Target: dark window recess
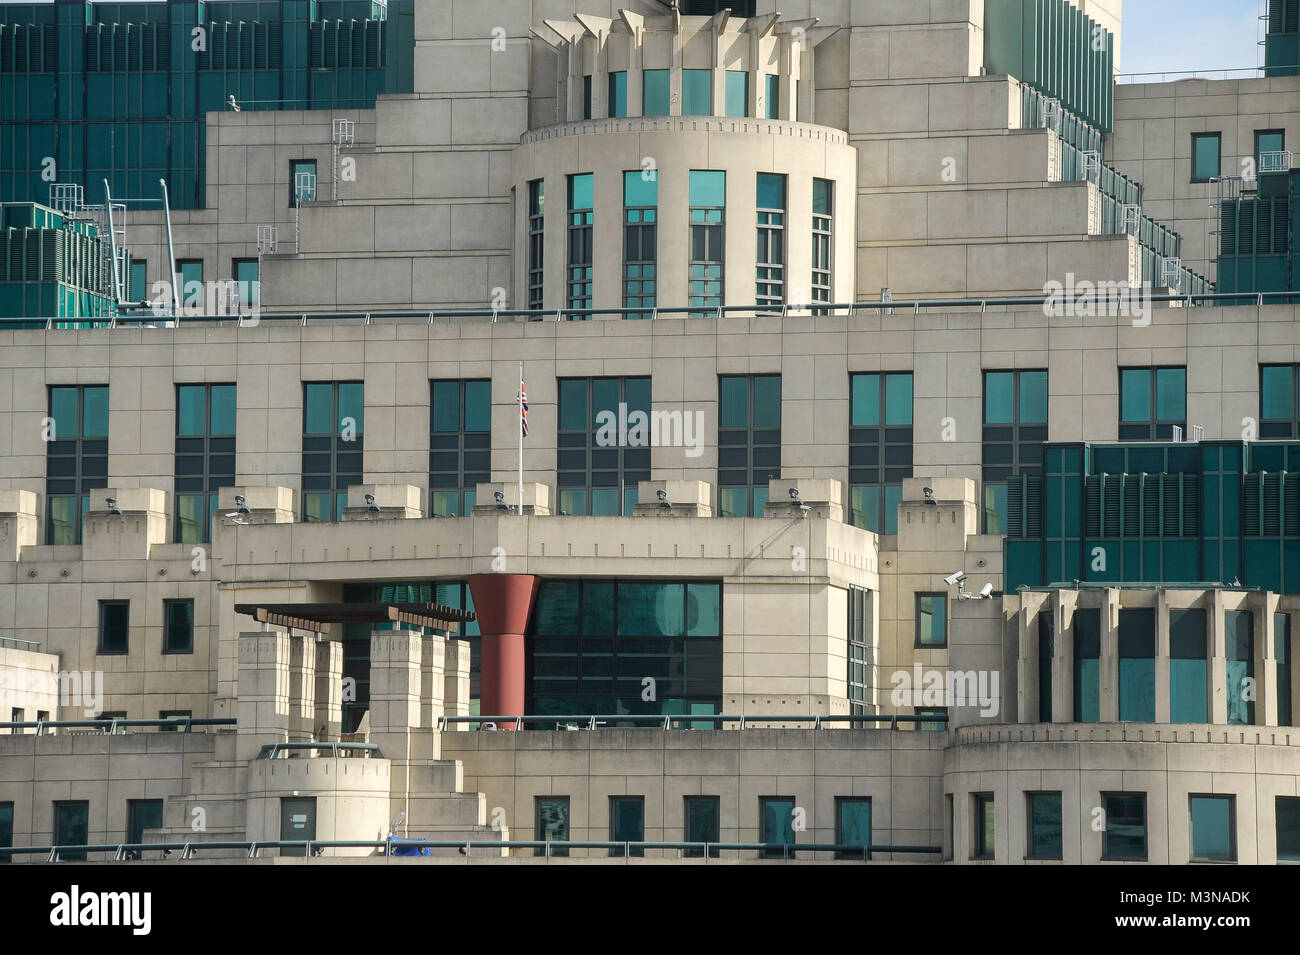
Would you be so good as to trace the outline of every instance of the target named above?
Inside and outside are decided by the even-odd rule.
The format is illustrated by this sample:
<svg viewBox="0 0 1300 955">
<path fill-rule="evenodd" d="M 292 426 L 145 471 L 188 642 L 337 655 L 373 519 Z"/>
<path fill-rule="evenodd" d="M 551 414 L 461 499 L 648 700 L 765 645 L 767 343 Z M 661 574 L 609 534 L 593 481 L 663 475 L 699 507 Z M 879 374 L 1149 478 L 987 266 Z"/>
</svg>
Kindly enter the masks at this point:
<svg viewBox="0 0 1300 955">
<path fill-rule="evenodd" d="M 1048 374 L 1046 370 L 998 371 L 984 372 L 984 398 L 982 444 L 982 471 L 983 493 L 982 520 L 984 533 L 995 534 L 1007 533 L 1010 513 L 1009 486 L 1018 485 L 1018 497 L 1026 482 L 1014 480 L 1017 476 L 1039 482 L 1043 471 L 1043 444 L 1048 440 Z"/>
<path fill-rule="evenodd" d="M 202 543 L 211 540 L 211 521 L 217 510 L 219 488 L 235 486 L 235 456 L 236 386 L 232 384 L 177 385 L 174 492 L 175 496 L 174 534 L 177 543 Z"/>
<path fill-rule="evenodd" d="M 53 386 L 49 388 L 49 421 L 45 423 L 47 443 L 46 530 L 46 544 L 65 545 L 82 543 L 84 516 L 89 507 L 89 491 L 108 487 L 108 444 L 109 386 Z"/>
<path fill-rule="evenodd" d="M 850 492 L 850 523 L 881 534 L 897 534 L 897 509 L 901 500 L 902 480 L 913 476 L 913 374 L 909 372 L 853 373 L 850 377 L 850 396 L 851 406 L 849 444 Z"/>
<path fill-rule="evenodd" d="M 304 424 L 302 460 L 303 520 L 307 522 L 324 522 L 341 520 L 349 486 L 362 484 L 364 447 L 364 386 L 362 382 L 309 382 L 304 385 Z"/>
<path fill-rule="evenodd" d="M 720 394 L 720 416 L 718 432 L 718 517 L 763 517 L 768 497 L 769 480 L 781 477 L 781 379 L 779 375 L 757 375 L 753 376 L 721 376 L 719 380 Z"/>
<path fill-rule="evenodd" d="M 129 600 L 100 600 L 99 605 L 99 637 L 98 654 L 125 654 L 129 652 Z"/>
<path fill-rule="evenodd" d="M 565 378 L 559 380 L 559 416 L 557 432 L 557 477 L 559 510 L 565 515 L 632 515 L 637 502 L 638 482 L 651 480 L 650 432 L 652 405 L 650 377 L 627 378 Z M 660 440 L 673 440 L 662 435 Z"/>
<path fill-rule="evenodd" d="M 477 484 L 491 482 L 491 380 L 442 380 L 431 382 L 430 483 L 429 505 L 432 517 L 469 516 L 477 502 Z"/>
</svg>

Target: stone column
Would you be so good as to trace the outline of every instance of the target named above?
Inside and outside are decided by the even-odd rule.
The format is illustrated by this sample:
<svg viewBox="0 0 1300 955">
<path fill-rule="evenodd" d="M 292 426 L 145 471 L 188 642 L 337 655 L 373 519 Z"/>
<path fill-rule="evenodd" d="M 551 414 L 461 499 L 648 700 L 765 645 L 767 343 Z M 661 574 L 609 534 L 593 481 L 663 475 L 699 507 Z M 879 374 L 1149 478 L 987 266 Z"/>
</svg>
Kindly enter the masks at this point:
<svg viewBox="0 0 1300 955">
<path fill-rule="evenodd" d="M 238 719 L 236 758 L 242 761 L 254 759 L 264 744 L 287 741 L 290 721 L 289 699 L 291 642 L 288 634 L 279 632 L 254 632 L 241 634 L 239 638 Z"/>
<path fill-rule="evenodd" d="M 315 648 L 316 659 L 315 668 L 314 724 L 321 732 L 322 739 L 337 741 L 341 735 L 342 719 L 342 688 L 343 649 L 341 640 L 324 640 L 316 643 Z"/>
<path fill-rule="evenodd" d="M 315 699 L 316 635 L 310 633 L 290 635 L 291 644 L 289 670 L 289 702 L 290 712 L 289 731 L 291 740 L 310 741 L 315 733 Z"/>
<path fill-rule="evenodd" d="M 481 712 L 487 716 L 518 716 L 524 713 L 525 689 L 525 655 L 524 634 L 529 616 L 540 582 L 536 576 L 520 574 L 476 574 L 468 577 L 481 632 Z"/>
<path fill-rule="evenodd" d="M 1228 717 L 1227 658 L 1225 619 L 1225 608 L 1222 589 L 1210 590 L 1211 600 L 1207 609 L 1207 639 L 1209 643 L 1209 663 L 1210 703 L 1209 720 L 1212 724 L 1225 725 Z"/>
<path fill-rule="evenodd" d="M 1074 642 L 1073 619 L 1078 596 L 1076 592 L 1057 591 L 1053 597 L 1054 656 L 1052 662 L 1053 690 L 1053 722 L 1074 722 Z"/>
<path fill-rule="evenodd" d="M 374 631 L 371 638 L 370 739 L 379 745 L 387 758 L 405 759 L 409 751 L 411 730 L 420 726 L 420 700 L 422 639 L 419 634 L 406 630 Z"/>
<path fill-rule="evenodd" d="M 1156 723 L 1169 723 L 1171 716 L 1171 693 L 1170 678 L 1171 644 L 1169 618 L 1168 591 L 1161 587 L 1157 592 L 1155 612 L 1155 637 L 1154 660 L 1155 698 L 1154 718 Z"/>
<path fill-rule="evenodd" d="M 470 700 L 471 694 L 471 647 L 467 640 L 448 638 L 445 642 L 444 671 L 444 691 L 443 710 L 447 716 L 469 716 L 471 712 Z M 451 731 L 467 731 L 470 725 L 466 723 L 456 723 L 449 726 Z"/>
<path fill-rule="evenodd" d="M 1119 722 L 1119 672 L 1118 617 L 1120 591 L 1115 588 L 1107 588 L 1101 609 L 1099 678 L 1100 682 L 1099 705 L 1099 721 L 1103 723 Z"/>
<path fill-rule="evenodd" d="M 446 638 L 441 635 L 422 636 L 420 668 L 420 727 L 436 729 L 438 718 L 443 715 L 444 697 L 444 663 Z"/>
</svg>

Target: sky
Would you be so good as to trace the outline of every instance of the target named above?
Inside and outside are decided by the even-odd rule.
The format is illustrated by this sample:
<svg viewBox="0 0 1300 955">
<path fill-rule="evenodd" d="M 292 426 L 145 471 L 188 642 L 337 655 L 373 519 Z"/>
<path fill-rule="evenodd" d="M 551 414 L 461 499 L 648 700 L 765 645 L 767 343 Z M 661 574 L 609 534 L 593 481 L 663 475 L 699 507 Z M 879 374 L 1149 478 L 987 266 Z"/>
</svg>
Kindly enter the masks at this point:
<svg viewBox="0 0 1300 955">
<path fill-rule="evenodd" d="M 1263 37 L 1263 25 L 1257 18 L 1267 10 L 1265 0 L 1122 0 L 1121 69 L 1123 73 L 1143 72 L 1242 69 L 1263 65 L 1263 52 L 1257 41 Z"/>
</svg>

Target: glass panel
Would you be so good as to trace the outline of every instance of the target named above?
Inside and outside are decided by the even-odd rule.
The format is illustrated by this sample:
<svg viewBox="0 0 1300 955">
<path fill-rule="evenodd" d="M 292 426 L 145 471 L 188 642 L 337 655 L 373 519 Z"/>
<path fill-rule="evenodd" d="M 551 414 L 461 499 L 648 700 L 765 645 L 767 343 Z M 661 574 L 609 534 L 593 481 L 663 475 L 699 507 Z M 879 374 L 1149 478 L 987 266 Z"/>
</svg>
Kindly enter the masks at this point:
<svg viewBox="0 0 1300 955">
<path fill-rule="evenodd" d="M 1029 842 L 1029 854 L 1030 858 L 1055 859 L 1062 859 L 1062 798 L 1060 793 L 1036 793 L 1029 796 L 1030 835 Z"/>
<path fill-rule="evenodd" d="M 585 431 L 589 428 L 588 421 L 588 406 L 587 395 L 588 383 L 586 379 L 561 379 L 559 383 L 559 429 L 563 431 Z"/>
<path fill-rule="evenodd" d="M 851 427 L 867 426 L 880 426 L 880 376 L 876 374 L 853 374 L 851 378 Z"/>
<path fill-rule="evenodd" d="M 592 75 L 584 75 L 583 80 L 584 108 L 583 119 L 592 119 Z"/>
<path fill-rule="evenodd" d="M 785 176 L 776 174 L 757 173 L 756 202 L 758 208 L 785 210 Z"/>
<path fill-rule="evenodd" d="M 885 379 L 885 424 L 891 426 L 912 425 L 913 377 L 911 373 L 904 374 L 886 374 Z"/>
<path fill-rule="evenodd" d="M 682 116 L 708 116 L 712 114 L 712 70 L 682 69 Z"/>
<path fill-rule="evenodd" d="M 468 432 L 491 432 L 491 382 L 487 380 L 473 380 L 464 382 L 464 430 Z"/>
<path fill-rule="evenodd" d="M 666 116 L 670 114 L 670 70 L 645 70 L 643 74 L 643 107 L 642 112 L 644 116 Z"/>
<path fill-rule="evenodd" d="M 1289 615 L 1284 613 L 1274 614 L 1274 644 L 1277 666 L 1278 726 L 1292 726 L 1292 677 L 1291 646 L 1289 627 Z"/>
<path fill-rule="evenodd" d="M 1074 616 L 1074 722 L 1099 722 L 1099 697 L 1100 613 L 1098 609 L 1077 610 Z"/>
<path fill-rule="evenodd" d="M 215 436 L 229 436 L 236 434 L 236 419 L 237 409 L 235 385 L 211 385 L 210 390 L 210 415 L 209 434 Z"/>
<path fill-rule="evenodd" d="M 59 496 L 49 498 L 49 522 L 46 544 L 64 545 L 77 543 L 77 533 L 79 501 L 77 497 Z"/>
<path fill-rule="evenodd" d="M 1277 796 L 1275 800 L 1275 806 L 1277 841 L 1277 856 L 1278 860 L 1300 861 L 1300 797 Z"/>
<path fill-rule="evenodd" d="M 1204 723 L 1208 721 L 1207 648 L 1205 611 L 1200 609 L 1171 610 L 1169 614 L 1170 644 L 1170 722 Z"/>
<path fill-rule="evenodd" d="M 134 260 L 130 262 L 128 293 L 129 299 L 133 302 L 140 302 L 146 299 L 148 286 L 147 281 L 147 262 Z"/>
<path fill-rule="evenodd" d="M 766 94 L 765 99 L 765 117 L 769 119 L 779 119 L 779 103 L 780 77 L 776 74 L 766 74 L 765 79 Z"/>
<path fill-rule="evenodd" d="M 624 841 L 635 842 L 644 840 L 644 800 L 639 797 L 610 797 L 610 841 Z M 630 856 L 644 856 L 644 849 L 633 848 L 628 851 Z M 610 856 L 622 856 L 624 851 L 621 847 L 611 849 Z"/>
<path fill-rule="evenodd" d="M 1015 406 L 1014 395 L 1014 372 L 988 372 L 985 376 L 985 404 L 984 423 L 989 424 L 1006 424 L 1013 423 Z"/>
<path fill-rule="evenodd" d="M 305 434 L 333 434 L 335 429 L 333 418 L 333 385 L 329 383 L 308 383 L 305 387 Z"/>
<path fill-rule="evenodd" d="M 79 389 L 75 387 L 52 387 L 50 391 L 50 417 L 54 419 L 55 432 L 52 438 L 59 441 L 80 436 L 78 416 L 79 400 Z"/>
<path fill-rule="evenodd" d="M 677 583 L 640 582 L 621 581 L 617 584 L 618 636 L 681 636 L 684 632 L 684 584 Z"/>
<path fill-rule="evenodd" d="M 457 381 L 434 381 L 432 387 L 432 431 L 443 433 L 460 431 L 462 422 L 460 403 L 461 382 Z"/>
<path fill-rule="evenodd" d="M 1048 404 L 1047 371 L 1026 371 L 1020 373 L 1020 394 L 1019 423 L 1024 424 L 1033 424 L 1046 423 L 1048 419 Z"/>
<path fill-rule="evenodd" d="M 203 540 L 204 525 L 207 515 L 204 511 L 205 495 L 199 494 L 177 494 L 176 498 L 178 543 L 197 543 Z"/>
<path fill-rule="evenodd" d="M 689 842 L 718 842 L 720 833 L 720 801 L 718 797 L 685 797 L 685 816 L 684 839 Z M 684 855 L 688 857 L 699 857 L 703 855 L 702 850 L 685 850 Z M 710 850 L 710 857 L 717 857 L 719 850 Z"/>
<path fill-rule="evenodd" d="M 88 802 L 83 802 L 55 803 L 55 844 L 60 845 L 88 845 Z M 87 858 L 85 852 L 61 852 L 60 859 L 66 861 L 83 861 Z"/>
<path fill-rule="evenodd" d="M 569 798 L 544 798 L 538 797 L 536 805 L 535 838 L 539 841 L 567 842 L 569 838 Z M 568 848 L 557 848 L 551 850 L 550 854 L 556 856 L 568 856 Z M 536 855 L 546 855 L 546 849 L 536 849 Z"/>
<path fill-rule="evenodd" d="M 1231 861 L 1235 859 L 1235 848 L 1232 828 L 1233 806 L 1232 798 L 1227 796 L 1205 796 L 1191 795 L 1190 799 L 1191 819 L 1191 858 L 1196 860 Z"/>
<path fill-rule="evenodd" d="M 1186 372 L 1184 368 L 1163 368 L 1156 371 L 1157 391 L 1157 419 L 1163 421 L 1183 421 L 1186 416 Z"/>
<path fill-rule="evenodd" d="M 1120 393 L 1121 401 L 1121 422 L 1141 422 L 1150 421 L 1152 412 L 1151 395 L 1151 370 L 1143 368 L 1121 369 Z"/>
<path fill-rule="evenodd" d="M 917 647 L 940 647 L 946 645 L 946 596 L 939 594 L 917 594 L 916 643 Z"/>
<path fill-rule="evenodd" d="M 338 385 L 339 420 L 334 426 L 341 432 L 346 426 L 344 419 L 350 418 L 354 420 L 355 433 L 359 435 L 364 433 L 364 384 L 359 382 L 345 382 Z"/>
<path fill-rule="evenodd" d="M 1284 133 L 1280 131 L 1256 131 L 1256 156 L 1266 152 L 1275 152 L 1284 150 Z"/>
<path fill-rule="evenodd" d="M 100 653 L 113 654 L 128 652 L 129 614 L 129 602 L 100 602 Z"/>
<path fill-rule="evenodd" d="M 594 174 L 569 175 L 569 210 L 588 210 L 593 208 L 594 196 Z"/>
<path fill-rule="evenodd" d="M 886 485 L 883 490 L 884 502 L 884 517 L 882 534 L 897 534 L 898 505 L 901 501 L 902 489 L 901 485 Z"/>
<path fill-rule="evenodd" d="M 650 207 L 657 206 L 658 188 L 658 170 L 643 171 L 624 171 L 624 206 L 629 207 Z"/>
<path fill-rule="evenodd" d="M 720 625 L 720 585 L 709 583 L 689 583 L 687 586 L 686 631 L 687 636 L 721 636 Z"/>
<path fill-rule="evenodd" d="M 755 376 L 753 380 L 754 394 L 754 414 L 753 427 L 758 428 L 781 428 L 781 376 Z"/>
<path fill-rule="evenodd" d="M 181 436 L 195 436 L 207 434 L 208 418 L 206 404 L 206 387 L 202 385 L 184 385 L 178 387 L 177 412 L 177 434 Z"/>
<path fill-rule="evenodd" d="M 1261 370 L 1261 418 L 1291 420 L 1295 415 L 1296 402 L 1292 392 L 1294 373 L 1293 366 L 1264 366 Z"/>
<path fill-rule="evenodd" d="M 726 94 L 725 115 L 729 117 L 743 117 L 748 116 L 748 84 L 749 76 L 747 72 L 730 70 L 726 72 Z"/>
<path fill-rule="evenodd" d="M 1220 133 L 1193 135 L 1193 179 L 1200 180 L 1206 180 L 1220 175 Z"/>
<path fill-rule="evenodd" d="M 840 799 L 837 806 L 838 812 L 836 842 L 841 845 L 867 848 L 870 844 L 871 836 L 871 801 L 865 799 Z"/>
<path fill-rule="evenodd" d="M 995 842 L 995 801 L 992 795 L 975 795 L 974 844 L 974 858 L 994 858 Z"/>
<path fill-rule="evenodd" d="M 748 517 L 748 488 L 721 488 L 720 493 L 720 516 L 727 517 Z"/>
<path fill-rule="evenodd" d="M 1142 609 L 1119 610 L 1119 721 L 1155 722 L 1155 621 L 1154 610 Z"/>
<path fill-rule="evenodd" d="M 178 600 L 166 602 L 166 652 L 188 653 L 193 651 L 193 620 L 194 606 L 191 600 Z"/>
<path fill-rule="evenodd" d="M 13 802 L 2 802 L 0 806 L 0 847 L 12 847 L 13 825 Z M 10 863 L 12 859 L 11 854 L 0 852 L 0 864 Z"/>
<path fill-rule="evenodd" d="M 88 386 L 83 389 L 82 397 L 83 405 L 82 437 L 107 437 L 109 433 L 109 390 L 107 386 Z"/>
<path fill-rule="evenodd" d="M 793 823 L 794 799 L 764 797 L 760 800 L 762 828 L 760 842 L 771 845 L 793 845 L 795 841 Z M 763 852 L 764 857 L 784 857 L 785 851 L 778 849 L 768 849 Z"/>
<path fill-rule="evenodd" d="M 1227 718 L 1229 724 L 1254 724 L 1253 651 L 1253 615 L 1250 611 L 1225 612 L 1225 641 L 1227 661 Z"/>
<path fill-rule="evenodd" d="M 722 207 L 726 205 L 725 194 L 726 173 L 722 171 L 691 170 L 689 176 L 689 202 L 690 206 L 709 207 Z"/>
<path fill-rule="evenodd" d="M 543 582 L 538 594 L 534 625 L 536 634 L 540 636 L 571 636 L 579 633 L 579 581 L 551 580 Z"/>
<path fill-rule="evenodd" d="M 627 74 L 624 70 L 610 73 L 608 77 L 608 94 L 609 116 L 615 118 L 627 116 Z"/>
<path fill-rule="evenodd" d="M 332 520 L 333 508 L 332 503 L 333 495 L 329 493 L 306 493 L 304 497 L 304 509 L 305 521 L 312 522 L 327 522 Z"/>
<path fill-rule="evenodd" d="M 162 828 L 164 800 L 131 800 L 128 804 L 129 823 L 128 828 L 128 844 L 142 844 L 145 830 Z"/>
<path fill-rule="evenodd" d="M 832 215 L 832 184 L 830 180 L 814 178 L 813 183 L 813 214 L 827 216 Z"/>
<path fill-rule="evenodd" d="M 743 428 L 749 425 L 748 378 L 741 376 L 725 376 L 720 379 L 720 426 L 726 428 Z"/>
<path fill-rule="evenodd" d="M 1109 859 L 1145 859 L 1147 854 L 1146 847 L 1145 794 L 1126 794 L 1103 796 L 1106 828 L 1103 839 L 1103 857 Z"/>
</svg>

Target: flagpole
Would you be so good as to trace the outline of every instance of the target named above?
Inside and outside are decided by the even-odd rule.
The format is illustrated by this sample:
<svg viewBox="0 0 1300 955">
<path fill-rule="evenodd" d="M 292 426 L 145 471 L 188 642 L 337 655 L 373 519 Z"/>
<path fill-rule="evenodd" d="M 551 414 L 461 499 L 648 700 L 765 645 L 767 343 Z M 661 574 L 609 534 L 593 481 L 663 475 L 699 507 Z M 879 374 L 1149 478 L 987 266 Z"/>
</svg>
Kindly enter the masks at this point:
<svg viewBox="0 0 1300 955">
<path fill-rule="evenodd" d="M 518 473 L 518 505 L 520 517 L 524 514 L 523 507 L 523 398 L 524 383 L 523 378 L 522 361 L 519 365 L 520 386 L 517 395 L 517 402 L 519 406 L 520 413 L 518 427 L 519 434 Z"/>
</svg>

